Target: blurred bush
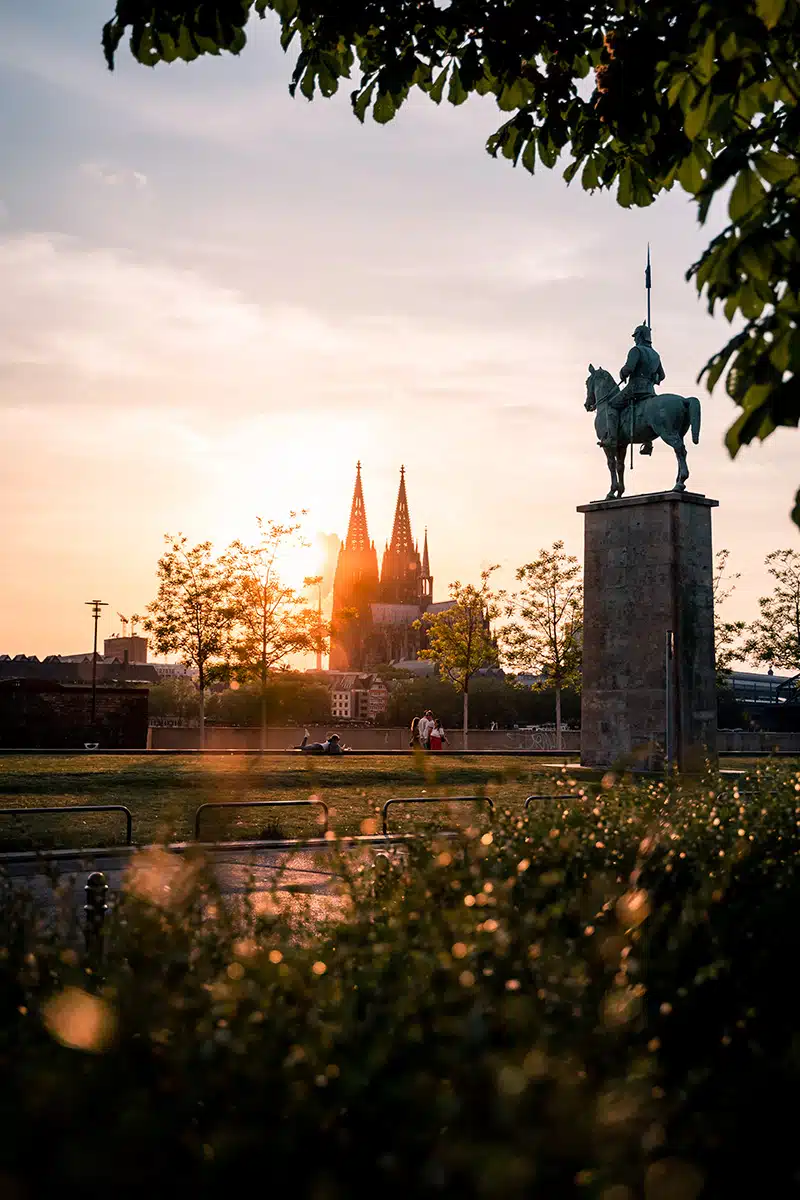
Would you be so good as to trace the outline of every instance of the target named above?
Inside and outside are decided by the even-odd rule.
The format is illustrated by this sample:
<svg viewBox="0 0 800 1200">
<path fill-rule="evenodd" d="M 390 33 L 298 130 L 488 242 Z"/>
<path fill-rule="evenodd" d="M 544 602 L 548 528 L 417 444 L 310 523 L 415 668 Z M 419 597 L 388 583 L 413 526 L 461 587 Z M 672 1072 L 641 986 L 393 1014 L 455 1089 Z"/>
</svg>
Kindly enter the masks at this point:
<svg viewBox="0 0 800 1200">
<path fill-rule="evenodd" d="M 544 802 L 524 816 L 499 809 L 493 828 L 412 846 L 407 855 L 381 860 L 379 885 L 368 862 L 341 857 L 347 888 L 334 917 L 319 920 L 278 893 L 227 903 L 215 895 L 202 860 L 151 850 L 137 856 L 112 915 L 102 976 L 87 971 L 69 904 L 46 918 L 7 885 L 0 897 L 0 1062 L 0 1185 L 4 1196 L 34 1197 L 81 1193 L 128 1197 L 178 1188 L 195 1198 L 272 1187 L 316 1200 L 378 1194 L 382 1197 L 597 1197 L 603 1200 L 667 1200 L 798 1191 L 794 1101 L 800 1055 L 794 975 L 799 904 L 800 774 L 764 766 L 739 784 L 629 786 L 608 775 L 594 796 L 570 780 L 571 800 Z"/>
</svg>

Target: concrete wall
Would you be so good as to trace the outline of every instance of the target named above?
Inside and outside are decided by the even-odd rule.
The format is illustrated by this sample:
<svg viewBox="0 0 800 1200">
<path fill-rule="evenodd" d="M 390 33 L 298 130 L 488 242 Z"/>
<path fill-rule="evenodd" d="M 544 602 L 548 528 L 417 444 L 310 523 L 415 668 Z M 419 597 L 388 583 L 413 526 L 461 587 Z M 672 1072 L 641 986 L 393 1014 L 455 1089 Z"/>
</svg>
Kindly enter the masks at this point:
<svg viewBox="0 0 800 1200">
<path fill-rule="evenodd" d="M 800 733 L 739 732 L 719 731 L 717 738 L 718 753 L 723 754 L 730 751 L 769 752 L 777 750 L 800 753 Z M 473 750 L 546 750 L 555 748 L 555 734 L 549 731 L 537 732 L 472 730 L 469 736 L 469 747 Z M 337 730 L 346 745 L 365 750 L 399 750 L 408 748 L 408 735 L 405 729 L 389 728 L 346 729 L 338 726 Z M 246 728 L 208 726 L 206 740 L 208 749 L 258 750 L 259 730 Z M 154 749 L 198 749 L 199 742 L 197 729 L 150 728 L 150 746 Z M 268 749 L 284 749 L 298 744 L 302 737 L 303 729 L 286 727 L 268 729 Z M 564 751 L 577 754 L 580 749 L 580 732 L 566 730 L 562 736 Z M 462 749 L 461 731 L 448 731 L 451 749 Z M 312 740 L 323 740 L 329 730 L 321 725 L 309 728 Z"/>
<path fill-rule="evenodd" d="M 716 753 L 716 716 L 712 576 L 713 567 L 710 510 L 717 502 L 696 494 L 668 492 L 592 503 L 579 508 L 585 515 L 583 667 L 581 761 L 586 765 L 609 765 L 630 760 L 654 767 L 664 750 L 669 723 L 675 763 L 682 769 L 697 769 Z M 672 701 L 668 715 L 666 697 L 667 671 L 665 655 L 667 630 L 674 636 L 674 654 L 669 672 Z"/>
<path fill-rule="evenodd" d="M 555 731 L 495 730 L 471 730 L 469 734 L 469 750 L 555 750 Z M 336 730 L 345 745 L 362 750 L 404 750 L 409 748 L 409 731 L 404 728 L 349 728 L 337 726 Z M 260 742 L 259 729 L 253 728 L 206 726 L 206 749 L 258 749 Z M 198 729 L 154 727 L 150 729 L 150 747 L 154 749 L 197 749 L 199 744 Z M 285 749 L 300 744 L 304 728 L 276 727 L 267 730 L 267 749 Z M 565 731 L 562 735 L 563 750 L 577 754 L 580 746 L 580 732 Z M 464 747 L 461 730 L 448 730 L 449 749 L 460 750 Z M 311 741 L 322 741 L 332 729 L 325 726 L 308 726 Z"/>
<path fill-rule="evenodd" d="M 800 753 L 800 733 L 796 732 L 783 733 L 769 732 L 738 732 L 723 730 L 717 734 L 717 745 L 719 754 L 732 751 L 737 752 L 771 752 L 776 751 Z"/>
</svg>

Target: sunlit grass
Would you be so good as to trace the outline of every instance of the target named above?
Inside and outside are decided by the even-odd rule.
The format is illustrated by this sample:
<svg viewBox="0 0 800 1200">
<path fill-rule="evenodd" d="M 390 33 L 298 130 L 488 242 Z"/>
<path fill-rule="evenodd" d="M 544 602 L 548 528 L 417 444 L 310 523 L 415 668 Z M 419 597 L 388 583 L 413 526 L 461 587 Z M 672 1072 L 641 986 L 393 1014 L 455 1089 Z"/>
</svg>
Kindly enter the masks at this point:
<svg viewBox="0 0 800 1200">
<path fill-rule="evenodd" d="M 312 758 L 210 757 L 139 758 L 82 756 L 66 758 L 42 755 L 0 757 L 0 808 L 120 803 L 132 810 L 134 842 L 185 841 L 192 837 L 195 811 L 201 804 L 259 800 L 295 800 L 318 796 L 330 806 L 332 827 L 341 835 L 357 835 L 365 818 L 377 818 L 385 800 L 396 796 L 483 795 L 520 807 L 529 793 L 558 790 L 565 775 L 561 768 L 534 760 L 475 758 L 433 760 L 430 756 L 403 759 L 365 758 L 326 761 Z M 121 818 L 104 814 L 74 816 L 42 816 L 0 822 L 0 846 L 85 846 L 119 843 Z M 220 816 L 205 813 L 202 827 L 212 836 L 224 827 L 227 836 L 260 836 L 265 828 L 279 824 L 284 837 L 304 837 L 319 834 L 314 811 L 293 808 L 278 810 L 245 810 Z M 392 828 L 399 831 L 441 819 L 421 807 L 392 808 Z"/>
</svg>

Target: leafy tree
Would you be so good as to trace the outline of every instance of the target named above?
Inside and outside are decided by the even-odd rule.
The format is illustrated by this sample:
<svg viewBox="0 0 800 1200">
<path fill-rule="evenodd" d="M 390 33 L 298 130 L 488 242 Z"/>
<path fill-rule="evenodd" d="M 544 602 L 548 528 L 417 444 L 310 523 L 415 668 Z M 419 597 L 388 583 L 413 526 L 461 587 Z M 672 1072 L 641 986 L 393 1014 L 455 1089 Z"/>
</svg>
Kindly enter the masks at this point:
<svg viewBox="0 0 800 1200">
<path fill-rule="evenodd" d="M 745 625 L 744 621 L 723 621 L 720 614 L 722 604 L 731 596 L 741 573 L 727 574 L 727 564 L 730 552 L 726 549 L 720 549 L 715 556 L 713 579 L 715 657 L 717 680 L 717 687 L 725 686 L 735 661 L 742 656 L 743 652 L 740 642 Z"/>
<path fill-rule="evenodd" d="M 258 727 L 265 707 L 268 724 L 292 725 L 328 722 L 331 716 L 330 691 L 324 684 L 296 672 L 280 670 L 269 675 L 265 689 L 258 684 L 233 687 L 211 697 L 208 707 L 209 719 L 219 723 L 247 727 Z"/>
<path fill-rule="evenodd" d="M 499 659 L 497 643 L 491 632 L 491 621 L 500 615 L 503 593 L 492 590 L 489 579 L 496 566 L 481 572 L 481 586 L 463 585 L 457 581 L 449 585 L 451 606 L 445 610 L 434 614 L 425 614 L 421 623 L 426 632 L 427 648 L 420 652 L 420 657 L 436 662 L 441 673 L 462 696 L 463 720 L 463 747 L 468 749 L 469 691 L 471 683 L 478 669 L 498 665 Z"/>
<path fill-rule="evenodd" d="M 165 535 L 168 551 L 159 559 L 157 573 L 159 584 L 156 599 L 147 606 L 144 627 L 153 637 L 156 650 L 160 653 L 177 653 L 186 665 L 195 666 L 198 671 L 200 746 L 204 746 L 205 694 L 208 684 L 220 674 L 229 651 L 234 626 L 234 612 L 230 603 L 227 577 L 220 561 L 213 559 L 211 542 L 205 541 L 190 548 L 186 536 Z"/>
<path fill-rule="evenodd" d="M 752 661 L 800 672 L 800 553 L 792 549 L 775 550 L 766 556 L 765 563 L 769 573 L 776 582 L 772 594 L 759 598 L 760 615 L 751 627 L 751 635 L 745 643 L 744 651 Z"/>
<path fill-rule="evenodd" d="M 500 727 L 508 727 L 518 724 L 526 690 L 503 678 L 479 675 L 475 678 L 470 690 L 470 716 L 474 728 L 489 728 L 494 721 Z"/>
<path fill-rule="evenodd" d="M 323 648 L 325 632 L 316 609 L 310 606 L 305 595 L 287 586 L 281 581 L 278 569 L 280 555 L 290 546 L 301 544 L 299 524 L 290 513 L 290 524 L 283 524 L 257 518 L 258 538 L 251 546 L 235 540 L 222 557 L 221 564 L 227 576 L 231 601 L 236 619 L 236 628 L 231 647 L 235 673 L 241 681 L 257 682 L 261 690 L 261 749 L 266 747 L 267 707 L 266 687 L 270 672 L 290 656 Z"/>
<path fill-rule="evenodd" d="M 410 727 L 412 719 L 419 716 L 428 709 L 435 713 L 445 726 L 456 725 L 460 716 L 458 698 L 450 682 L 437 677 L 420 678 L 410 677 L 391 685 L 386 710 L 386 718 L 388 725 Z"/>
<path fill-rule="evenodd" d="M 149 689 L 149 714 L 153 717 L 175 718 L 181 720 L 197 718 L 199 713 L 199 695 L 197 687 L 192 680 L 185 677 L 166 678 Z"/>
<path fill-rule="evenodd" d="M 729 321 L 739 317 L 744 326 L 702 369 L 712 389 L 727 368 L 726 390 L 743 411 L 726 435 L 731 455 L 755 438 L 764 439 L 779 425 L 797 425 L 800 418 L 800 251 L 800 163 L 796 154 L 800 132 L 800 0 L 710 0 L 697 6 L 681 0 L 601 0 L 590 6 L 583 0 L 400 0 L 222 0 L 190 5 L 181 0 L 119 0 L 102 34 L 109 67 L 126 33 L 133 56 L 146 65 L 243 50 L 250 13 L 274 12 L 280 18 L 282 47 L 298 46 L 290 91 L 331 97 L 342 80 L 357 76 L 350 100 L 361 122 L 369 111 L 379 124 L 390 121 L 414 88 L 438 104 L 444 97 L 457 106 L 473 94 L 492 95 L 506 118 L 486 146 L 533 173 L 537 164 L 550 169 L 568 152 L 564 176 L 591 191 L 616 187 L 621 206 L 644 206 L 677 183 L 693 197 L 702 224 L 716 196 L 726 200 L 730 222 L 687 271 L 713 312 L 719 304 Z M 792 516 L 800 524 L 800 491 Z M 594 72 L 593 90 L 583 81 Z"/>
<path fill-rule="evenodd" d="M 523 588 L 512 599 L 508 610 L 517 618 L 501 631 L 509 662 L 520 669 L 531 670 L 541 676 L 541 686 L 554 689 L 557 748 L 561 749 L 562 714 L 561 709 L 561 693 L 564 688 L 580 689 L 583 606 L 583 591 L 580 566 L 576 557 L 565 554 L 563 541 L 555 541 L 550 549 L 542 549 L 537 559 L 518 568 L 516 578 Z"/>
</svg>

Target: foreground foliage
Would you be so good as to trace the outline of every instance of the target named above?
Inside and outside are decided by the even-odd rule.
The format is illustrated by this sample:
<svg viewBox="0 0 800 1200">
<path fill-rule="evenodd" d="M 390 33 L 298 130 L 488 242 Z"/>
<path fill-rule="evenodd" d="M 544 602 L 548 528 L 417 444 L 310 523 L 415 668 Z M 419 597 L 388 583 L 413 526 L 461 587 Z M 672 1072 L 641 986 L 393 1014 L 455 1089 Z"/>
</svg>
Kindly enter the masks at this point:
<svg viewBox="0 0 800 1200">
<path fill-rule="evenodd" d="M 208 893 L 200 863 L 149 850 L 137 860 L 114 917 L 102 976 L 88 973 L 70 938 L 68 919 L 47 930 L 24 904 L 6 895 L 2 906 L 1 1053 L 6 1079 L 0 1098 L 0 1177 L 15 1194 L 34 1196 L 104 1189 L 124 1197 L 175 1184 L 193 1196 L 218 1195 L 246 1177 L 289 1183 L 299 1197 L 351 1197 L 375 1189 L 388 1196 L 683 1198 L 756 1194 L 768 1171 L 777 1196 L 796 1188 L 794 1096 L 799 1076 L 793 970 L 797 938 L 800 774 L 765 768 L 726 792 L 621 786 L 608 777 L 597 798 L 571 784 L 571 798 L 528 813 L 499 813 L 493 831 L 417 847 L 376 876 L 348 861 L 344 914 L 312 925 L 276 900 L 229 909 Z"/>
</svg>

